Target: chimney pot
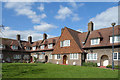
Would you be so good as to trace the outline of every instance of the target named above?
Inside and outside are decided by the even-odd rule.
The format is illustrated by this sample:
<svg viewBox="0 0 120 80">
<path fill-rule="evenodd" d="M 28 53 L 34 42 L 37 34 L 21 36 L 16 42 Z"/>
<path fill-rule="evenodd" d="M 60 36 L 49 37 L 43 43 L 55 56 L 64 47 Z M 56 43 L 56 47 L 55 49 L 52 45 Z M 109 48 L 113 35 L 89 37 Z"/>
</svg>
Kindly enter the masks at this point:
<svg viewBox="0 0 120 80">
<path fill-rule="evenodd" d="M 43 35 L 43 40 L 47 39 L 47 34 L 45 32 Z"/>
<path fill-rule="evenodd" d="M 91 20 L 88 24 L 88 31 L 91 31 L 89 32 L 93 31 L 93 27 L 94 25 L 92 21 Z"/>
<path fill-rule="evenodd" d="M 32 37 L 30 35 L 28 38 L 28 42 L 31 43 L 32 43 Z"/>
<path fill-rule="evenodd" d="M 20 34 L 16 34 L 18 35 L 16 37 L 19 42 L 20 40 Z"/>
</svg>

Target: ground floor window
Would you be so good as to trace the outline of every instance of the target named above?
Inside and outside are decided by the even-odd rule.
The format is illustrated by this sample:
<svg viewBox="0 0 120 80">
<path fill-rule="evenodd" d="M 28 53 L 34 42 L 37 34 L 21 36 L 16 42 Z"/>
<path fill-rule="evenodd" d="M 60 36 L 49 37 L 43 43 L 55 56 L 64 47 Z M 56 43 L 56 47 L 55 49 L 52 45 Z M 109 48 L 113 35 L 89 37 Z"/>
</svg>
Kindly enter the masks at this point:
<svg viewBox="0 0 120 80">
<path fill-rule="evenodd" d="M 23 59 L 29 59 L 31 57 L 29 55 L 25 55 L 24 54 Z"/>
<path fill-rule="evenodd" d="M 43 59 L 43 55 L 41 55 L 43 54 L 39 55 L 39 59 Z"/>
<path fill-rule="evenodd" d="M 97 60 L 97 53 L 88 53 L 87 56 L 87 60 Z"/>
<path fill-rule="evenodd" d="M 120 53 L 116 52 L 114 53 L 113 54 L 113 59 L 116 60 L 120 60 Z"/>
<path fill-rule="evenodd" d="M 70 59 L 78 59 L 78 53 L 71 53 L 70 55 Z"/>
<path fill-rule="evenodd" d="M 52 59 L 52 54 L 49 54 L 50 59 Z"/>
<path fill-rule="evenodd" d="M 60 54 L 56 54 L 55 57 L 55 59 L 60 59 Z"/>
<path fill-rule="evenodd" d="M 21 55 L 13 55 L 13 58 L 16 59 L 21 59 Z"/>
</svg>

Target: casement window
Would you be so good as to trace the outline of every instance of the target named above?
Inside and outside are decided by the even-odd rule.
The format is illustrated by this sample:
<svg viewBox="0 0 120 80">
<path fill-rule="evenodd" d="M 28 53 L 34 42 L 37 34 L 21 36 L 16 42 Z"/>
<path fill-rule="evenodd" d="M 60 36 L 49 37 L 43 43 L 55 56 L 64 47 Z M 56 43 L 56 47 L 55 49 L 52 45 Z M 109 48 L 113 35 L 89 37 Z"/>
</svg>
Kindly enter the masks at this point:
<svg viewBox="0 0 120 80">
<path fill-rule="evenodd" d="M 13 58 L 16 59 L 21 59 L 21 55 L 13 55 Z"/>
<path fill-rule="evenodd" d="M 87 60 L 97 60 L 97 53 L 88 53 L 87 56 Z"/>
<path fill-rule="evenodd" d="M 118 36 L 114 36 L 114 43 L 119 43 L 120 41 L 120 35 L 116 35 Z M 113 37 L 110 37 L 110 43 L 112 43 L 113 39 Z"/>
<path fill-rule="evenodd" d="M 49 54 L 49 58 L 52 59 L 52 54 Z"/>
<path fill-rule="evenodd" d="M 41 45 L 41 49 L 44 49 L 45 47 L 45 45 Z"/>
<path fill-rule="evenodd" d="M 49 49 L 53 48 L 53 44 L 48 44 L 48 49 Z"/>
<path fill-rule="evenodd" d="M 16 50 L 14 49 L 18 49 L 18 46 L 13 45 L 12 48 L 12 49 Z"/>
<path fill-rule="evenodd" d="M 0 54 L 0 59 L 4 58 L 3 57 L 3 54 Z"/>
<path fill-rule="evenodd" d="M 114 53 L 113 54 L 113 59 L 116 60 L 120 60 L 120 53 L 116 52 Z"/>
<path fill-rule="evenodd" d="M 54 54 L 55 59 L 60 59 L 60 54 L 56 54 L 55 56 Z"/>
<path fill-rule="evenodd" d="M 24 54 L 23 59 L 30 59 L 30 56 L 29 55 L 25 55 Z"/>
<path fill-rule="evenodd" d="M 70 40 L 65 40 L 60 42 L 60 47 L 65 47 L 70 46 Z"/>
<path fill-rule="evenodd" d="M 78 53 L 71 53 L 70 55 L 70 59 L 78 59 Z"/>
<path fill-rule="evenodd" d="M 26 50 L 30 50 L 30 47 L 26 47 Z"/>
<path fill-rule="evenodd" d="M 98 45 L 100 42 L 100 38 L 93 38 L 95 39 L 91 39 L 91 45 Z"/>
<path fill-rule="evenodd" d="M 43 55 L 41 53 L 39 56 L 39 59 L 43 59 Z"/>
<path fill-rule="evenodd" d="M 0 49 L 5 49 L 5 45 L 1 44 L 0 45 Z"/>
<path fill-rule="evenodd" d="M 36 50 L 36 46 L 34 46 L 33 45 L 32 50 Z"/>
</svg>

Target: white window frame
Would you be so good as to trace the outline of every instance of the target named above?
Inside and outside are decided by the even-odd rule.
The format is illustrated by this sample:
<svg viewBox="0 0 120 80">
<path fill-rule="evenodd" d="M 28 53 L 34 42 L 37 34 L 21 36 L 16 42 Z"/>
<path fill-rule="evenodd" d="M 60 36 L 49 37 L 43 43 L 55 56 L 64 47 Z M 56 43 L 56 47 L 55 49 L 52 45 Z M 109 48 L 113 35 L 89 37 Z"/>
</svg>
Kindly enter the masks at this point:
<svg viewBox="0 0 120 80">
<path fill-rule="evenodd" d="M 120 60 L 120 59 L 118 59 L 119 57 L 120 52 L 119 54 L 119 52 L 114 52 L 113 55 L 113 60 L 119 60 Z M 114 59 L 114 54 L 117 53 L 117 59 Z"/>
<path fill-rule="evenodd" d="M 36 50 L 36 46 L 34 46 L 33 45 L 32 50 Z"/>
<path fill-rule="evenodd" d="M 100 38 L 95 38 L 91 39 L 91 45 L 98 45 L 100 42 Z"/>
<path fill-rule="evenodd" d="M 48 49 L 52 49 L 53 48 L 53 44 L 51 43 L 52 44 L 48 44 Z"/>
<path fill-rule="evenodd" d="M 61 59 L 61 55 L 59 54 L 55 54 L 54 57 L 56 60 L 60 60 Z M 60 58 L 57 57 L 60 56 Z"/>
<path fill-rule="evenodd" d="M 114 43 L 119 43 L 120 41 L 120 35 L 115 35 L 114 38 Z M 112 43 L 113 37 L 111 35 L 110 39 L 110 43 Z"/>
<path fill-rule="evenodd" d="M 51 58 L 52 60 L 53 56 L 50 52 L 49 57 L 50 60 Z"/>
<path fill-rule="evenodd" d="M 40 48 L 40 49 L 44 49 L 45 47 L 45 45 L 41 45 Z"/>
<path fill-rule="evenodd" d="M 78 53 L 70 53 L 70 59 L 78 59 Z"/>
<path fill-rule="evenodd" d="M 87 60 L 97 60 L 97 53 L 89 53 L 87 55 Z M 94 59 L 95 55 L 96 54 L 96 59 Z M 89 57 L 89 58 L 88 59 L 88 57 Z"/>
<path fill-rule="evenodd" d="M 60 47 L 66 47 L 70 46 L 70 40 L 63 40 L 65 41 L 60 41 Z"/>
<path fill-rule="evenodd" d="M 12 45 L 12 48 L 13 50 L 17 50 L 18 48 L 18 46 Z"/>
<path fill-rule="evenodd" d="M 43 54 L 40 54 L 39 57 L 39 59 L 43 59 Z"/>
</svg>

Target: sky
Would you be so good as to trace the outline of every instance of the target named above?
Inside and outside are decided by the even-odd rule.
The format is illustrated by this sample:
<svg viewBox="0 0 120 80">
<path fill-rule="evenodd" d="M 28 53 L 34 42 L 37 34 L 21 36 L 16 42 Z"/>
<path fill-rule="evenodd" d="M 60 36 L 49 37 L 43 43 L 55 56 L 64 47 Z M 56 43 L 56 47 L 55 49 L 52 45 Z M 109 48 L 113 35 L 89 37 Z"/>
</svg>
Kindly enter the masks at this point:
<svg viewBox="0 0 120 80">
<path fill-rule="evenodd" d="M 43 35 L 43 33 L 46 33 L 48 36 L 48 38 L 59 36 L 60 36 L 61 32 L 61 28 L 67 27 L 81 32 L 87 32 L 87 26 L 90 21 L 93 21 L 94 25 L 94 30 L 100 29 L 103 28 L 111 27 L 111 23 L 116 22 L 116 26 L 118 23 L 118 3 L 116 2 L 2 2 L 2 23 L 5 27 L 2 31 L 1 30 L 0 37 L 10 38 L 12 39 L 16 39 L 16 35 L 19 34 L 21 35 L 21 39 L 23 40 L 27 40 L 27 37 L 31 35 L 33 37 L 33 41 L 36 41 L 42 39 Z"/>
</svg>

